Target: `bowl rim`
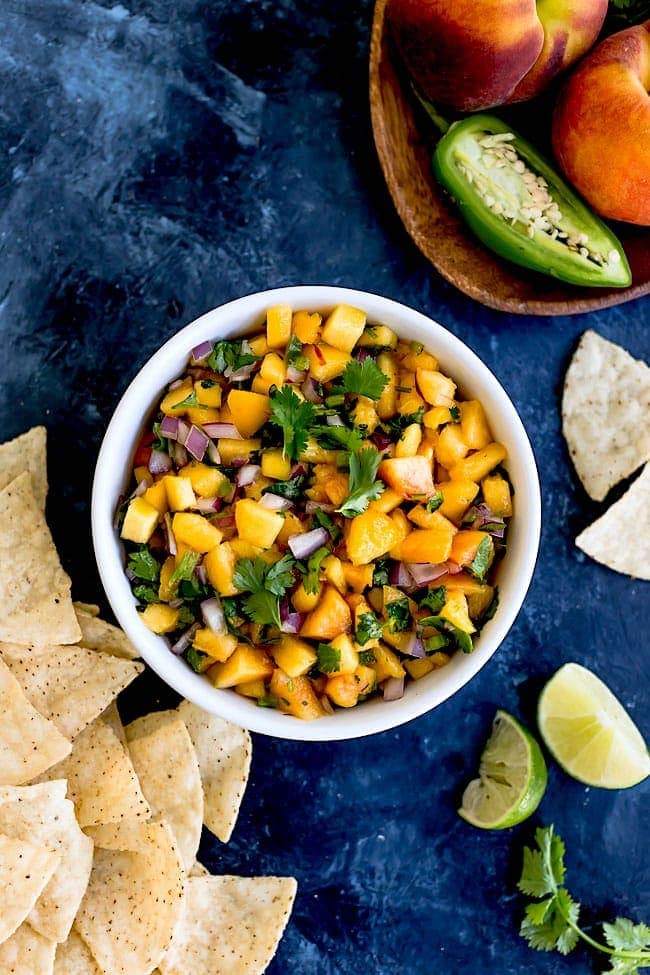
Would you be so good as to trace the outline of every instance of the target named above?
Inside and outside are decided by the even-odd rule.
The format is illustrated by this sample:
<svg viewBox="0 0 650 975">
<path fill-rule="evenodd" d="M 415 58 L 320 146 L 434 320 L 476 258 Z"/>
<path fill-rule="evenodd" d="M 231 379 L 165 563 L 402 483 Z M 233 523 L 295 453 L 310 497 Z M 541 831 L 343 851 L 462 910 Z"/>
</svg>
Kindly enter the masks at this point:
<svg viewBox="0 0 650 975">
<path fill-rule="evenodd" d="M 98 455 L 92 487 L 91 512 L 92 538 L 97 565 L 105 593 L 117 620 L 149 666 L 168 685 L 201 708 L 252 731 L 287 740 L 316 741 L 346 740 L 389 730 L 432 710 L 465 686 L 494 654 L 514 624 L 530 584 L 538 555 L 541 527 L 541 494 L 535 458 L 524 425 L 506 391 L 485 363 L 463 341 L 435 320 L 399 302 L 370 292 L 325 285 L 298 285 L 252 293 L 220 305 L 184 326 L 164 343 L 137 372 L 122 395 L 107 426 Z M 420 329 L 429 333 L 431 351 L 462 362 L 461 370 L 480 377 L 492 400 L 488 413 L 494 424 L 495 404 L 501 421 L 509 427 L 508 449 L 511 466 L 515 455 L 520 462 L 523 482 L 517 485 L 517 494 L 523 491 L 528 514 L 517 530 L 523 532 L 514 599 L 512 594 L 482 631 L 479 646 L 469 655 L 463 655 L 449 676 L 457 655 L 447 667 L 443 685 L 426 686 L 426 679 L 408 684 L 412 691 L 388 707 L 383 701 L 370 701 L 348 711 L 338 709 L 334 715 L 309 722 L 261 707 L 228 689 L 218 690 L 170 652 L 164 640 L 147 629 L 138 617 L 131 589 L 124 573 L 122 545 L 113 526 L 115 502 L 124 485 L 130 451 L 141 430 L 143 420 L 161 393 L 187 360 L 192 347 L 205 338 L 228 337 L 248 332 L 255 322 L 261 320 L 266 307 L 280 303 L 323 310 L 343 302 L 363 307 L 371 320 L 398 319 L 407 330 Z M 126 456 L 122 457 L 125 430 L 132 434 Z M 160 374 L 167 372 L 171 378 L 163 380 Z"/>
</svg>

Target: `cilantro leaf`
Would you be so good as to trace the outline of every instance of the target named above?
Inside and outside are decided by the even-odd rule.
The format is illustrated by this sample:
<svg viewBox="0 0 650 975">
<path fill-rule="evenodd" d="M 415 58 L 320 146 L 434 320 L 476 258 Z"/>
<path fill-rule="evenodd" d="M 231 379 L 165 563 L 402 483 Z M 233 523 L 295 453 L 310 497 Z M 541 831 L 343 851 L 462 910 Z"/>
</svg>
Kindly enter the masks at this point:
<svg viewBox="0 0 650 975">
<path fill-rule="evenodd" d="M 287 554 L 271 566 L 266 573 L 265 586 L 269 591 L 278 596 L 282 596 L 289 587 L 293 585 L 294 579 L 292 570 L 295 563 L 291 555 Z"/>
<path fill-rule="evenodd" d="M 270 394 L 270 406 L 271 410 L 269 421 L 273 425 L 281 427 L 284 439 L 283 450 L 284 455 L 295 461 L 307 445 L 308 433 L 316 414 L 314 405 L 306 401 L 302 401 L 290 386 L 284 386 L 280 389 L 272 390 Z"/>
<path fill-rule="evenodd" d="M 492 562 L 494 555 L 494 543 L 491 535 L 486 535 L 480 542 L 473 560 L 468 567 L 474 576 L 480 580 L 483 581 Z"/>
<path fill-rule="evenodd" d="M 358 645 L 362 646 L 370 640 L 380 638 L 383 633 L 383 625 L 373 613 L 363 613 L 360 617 L 356 629 L 355 640 Z"/>
<path fill-rule="evenodd" d="M 426 511 L 431 514 L 440 508 L 444 501 L 443 493 L 439 490 L 427 500 L 426 505 Z"/>
<path fill-rule="evenodd" d="M 153 432 L 156 439 L 152 442 L 151 447 L 154 450 L 167 452 L 168 448 L 168 441 L 161 433 L 161 422 L 157 421 L 153 425 Z"/>
<path fill-rule="evenodd" d="M 193 625 L 196 621 L 196 614 L 189 605 L 185 604 L 179 607 L 178 625 L 178 629 L 183 629 Z M 201 612 L 200 611 L 197 607 L 197 612 Z"/>
<path fill-rule="evenodd" d="M 320 509 L 317 509 L 314 513 L 314 519 L 318 526 L 326 529 L 330 535 L 332 542 L 336 542 L 341 534 L 341 530 L 328 514 Z"/>
<path fill-rule="evenodd" d="M 280 628 L 279 600 L 293 583 L 294 579 L 292 569 L 294 563 L 291 555 L 286 555 L 271 567 L 260 558 L 253 559 L 247 558 L 237 561 L 233 577 L 235 588 L 250 593 L 242 599 L 243 610 L 253 621 L 265 625 L 274 625 Z"/>
<path fill-rule="evenodd" d="M 240 369 L 255 362 L 257 358 L 252 352 L 244 351 L 243 340 L 223 340 L 216 343 L 207 361 L 208 367 L 217 373 L 224 373 L 229 367 L 232 372 L 236 372 Z"/>
<path fill-rule="evenodd" d="M 453 405 L 449 409 L 450 414 L 453 422 L 459 422 L 461 417 L 460 410 L 458 406 Z"/>
<path fill-rule="evenodd" d="M 389 576 L 390 562 L 388 558 L 381 558 L 375 561 L 375 567 L 373 573 L 373 578 L 372 583 L 375 587 L 387 585 L 389 584 Z"/>
<path fill-rule="evenodd" d="M 564 889 L 560 889 L 556 894 L 540 904 L 529 905 L 520 928 L 520 933 L 534 949 L 545 951 L 558 951 L 563 954 L 568 954 L 577 944 L 579 936 L 569 923 L 578 923 L 579 906 Z"/>
<path fill-rule="evenodd" d="M 350 454 L 349 464 L 350 468 L 349 489 L 349 494 L 341 507 L 336 510 L 346 517 L 352 518 L 366 510 L 370 501 L 376 499 L 383 492 L 385 485 L 381 482 L 376 480 L 377 471 L 381 460 L 381 455 L 375 447 L 368 447 L 357 453 Z"/>
<path fill-rule="evenodd" d="M 259 591 L 244 597 L 243 602 L 243 608 L 246 613 L 253 621 L 263 625 L 273 625 L 280 628 L 281 624 L 279 612 L 279 601 L 272 593 L 265 591 Z"/>
<path fill-rule="evenodd" d="M 312 431 L 315 435 L 318 442 L 321 446 L 329 447 L 336 449 L 341 447 L 351 452 L 355 452 L 361 449 L 363 444 L 363 437 L 360 431 L 356 428 L 351 429 L 343 425 L 336 426 L 325 426 L 318 428 L 314 428 Z"/>
<path fill-rule="evenodd" d="M 178 564 L 175 568 L 169 580 L 169 587 L 171 588 L 177 583 L 183 580 L 190 581 L 201 558 L 201 554 L 193 551 L 186 551 L 182 556 Z"/>
<path fill-rule="evenodd" d="M 612 948 L 619 950 L 641 952 L 650 950 L 650 926 L 644 923 L 636 924 L 628 918 L 621 917 L 616 919 L 612 924 L 606 922 L 602 925 L 606 941 Z"/>
<path fill-rule="evenodd" d="M 151 586 L 140 584 L 133 587 L 133 593 L 140 603 L 157 603 L 160 601 L 157 589 Z"/>
<path fill-rule="evenodd" d="M 317 665 L 319 670 L 323 673 L 327 674 L 336 672 L 339 669 L 341 661 L 341 653 L 340 649 L 335 648 L 328 644 L 319 643 L 317 649 Z"/>
<path fill-rule="evenodd" d="M 439 614 L 443 607 L 446 601 L 446 588 L 442 586 L 432 590 L 429 590 L 420 603 L 420 608 L 425 608 L 430 610 L 433 615 Z"/>
<path fill-rule="evenodd" d="M 196 392 L 193 388 L 186 398 L 172 406 L 172 410 L 178 410 L 188 408 L 198 407 L 198 401 Z"/>
<path fill-rule="evenodd" d="M 394 600 L 386 604 L 385 611 L 388 618 L 388 625 L 389 629 L 392 633 L 403 632 L 407 630 L 411 627 L 412 619 L 410 610 L 408 597 L 405 596 L 399 599 Z"/>
<path fill-rule="evenodd" d="M 148 548 L 145 546 L 136 552 L 130 554 L 127 567 L 134 575 L 140 579 L 147 581 L 154 582 L 158 581 L 160 573 L 160 565 L 153 556 Z"/>
<path fill-rule="evenodd" d="M 423 641 L 426 653 L 429 654 L 435 653 L 448 645 L 449 641 L 445 635 L 441 634 L 437 634 L 427 638 Z"/>
<path fill-rule="evenodd" d="M 349 361 L 342 376 L 342 386 L 344 391 L 350 394 L 367 397 L 377 401 L 381 396 L 385 386 L 389 382 L 389 378 L 385 374 L 369 356 L 361 362 L 354 360 Z"/>
<path fill-rule="evenodd" d="M 394 437 L 400 438 L 405 428 L 414 423 L 422 425 L 424 414 L 427 411 L 423 405 L 416 411 L 410 414 L 398 414 L 384 421 L 383 426 L 388 434 Z"/>
<path fill-rule="evenodd" d="M 197 650 L 191 645 L 186 652 L 185 658 L 189 666 L 197 673 L 202 673 L 205 668 L 205 661 L 208 655 L 202 652 Z"/>
<path fill-rule="evenodd" d="M 457 627 L 444 618 L 438 615 L 433 615 L 419 620 L 419 626 L 432 626 L 451 636 L 463 653 L 472 653 L 474 648 L 471 635 Z"/>
<path fill-rule="evenodd" d="M 323 546 L 311 555 L 307 562 L 306 571 L 303 577 L 303 585 L 306 592 L 310 594 L 314 594 L 318 592 L 320 583 L 320 570 L 322 562 L 330 553 L 329 549 Z"/>
<path fill-rule="evenodd" d="M 373 650 L 363 650 L 358 652 L 359 663 L 366 666 L 370 665 L 376 662 L 376 656 Z"/>
<path fill-rule="evenodd" d="M 307 476 L 301 473 L 286 481 L 276 482 L 263 489 L 262 494 L 272 493 L 290 500 L 295 500 L 302 496 L 303 490 L 303 486 Z"/>
<path fill-rule="evenodd" d="M 286 350 L 286 361 L 300 371 L 308 369 L 310 364 L 308 358 L 303 355 L 303 346 L 297 335 L 292 334 Z"/>
<path fill-rule="evenodd" d="M 279 698 L 273 695 L 268 694 L 258 698 L 256 703 L 259 707 L 272 708 L 277 708 L 280 702 Z"/>
</svg>

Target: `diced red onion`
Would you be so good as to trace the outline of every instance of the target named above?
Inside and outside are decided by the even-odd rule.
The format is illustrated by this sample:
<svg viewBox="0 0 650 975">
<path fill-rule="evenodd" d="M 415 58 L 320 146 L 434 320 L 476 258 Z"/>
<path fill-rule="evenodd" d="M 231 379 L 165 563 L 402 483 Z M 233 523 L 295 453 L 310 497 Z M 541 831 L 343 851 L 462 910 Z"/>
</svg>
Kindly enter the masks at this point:
<svg viewBox="0 0 650 975">
<path fill-rule="evenodd" d="M 236 482 L 239 487 L 244 487 L 253 483 L 255 479 L 261 470 L 260 465 L 246 464 L 239 469 L 236 476 Z"/>
<path fill-rule="evenodd" d="M 316 511 L 321 511 L 325 513 L 332 513 L 336 510 L 334 505 L 327 503 L 317 502 L 310 500 L 305 503 L 305 509 L 306 513 L 310 514 Z"/>
<path fill-rule="evenodd" d="M 333 415 L 327 415 L 326 420 L 327 425 L 332 426 L 345 426 L 344 421 L 338 413 Z"/>
<path fill-rule="evenodd" d="M 178 440 L 179 418 L 165 415 L 160 425 L 160 431 L 161 435 L 169 439 L 174 440 Z"/>
<path fill-rule="evenodd" d="M 203 430 L 207 436 L 213 439 L 226 439 L 243 440 L 244 438 L 237 429 L 234 423 L 210 422 L 202 425 Z"/>
<path fill-rule="evenodd" d="M 219 511 L 222 505 L 222 498 L 218 497 L 210 497 L 206 498 L 201 498 L 197 499 L 196 506 L 197 510 L 207 514 L 210 514 L 216 511 Z"/>
<path fill-rule="evenodd" d="M 376 430 L 372 435 L 370 439 L 379 451 L 383 451 L 389 448 L 392 442 L 390 436 L 382 431 Z"/>
<path fill-rule="evenodd" d="M 423 585 L 433 581 L 437 579 L 448 571 L 445 563 L 438 564 L 428 563 L 407 563 L 406 567 L 416 584 Z"/>
<path fill-rule="evenodd" d="M 196 426 L 192 425 L 185 444 L 186 449 L 197 461 L 202 461 L 209 443 L 209 438 Z"/>
<path fill-rule="evenodd" d="M 361 347 L 356 354 L 357 361 L 362 362 L 371 354 L 370 350 L 364 347 Z"/>
<path fill-rule="evenodd" d="M 414 579 L 406 565 L 404 563 L 398 562 L 391 568 L 390 577 L 390 581 L 391 585 L 406 589 L 413 588 L 414 583 Z"/>
<path fill-rule="evenodd" d="M 179 597 L 169 601 L 168 605 L 173 609 L 178 608 L 183 605 L 184 601 L 183 597 Z"/>
<path fill-rule="evenodd" d="M 398 700 L 402 698 L 404 694 L 404 680 L 403 676 L 398 678 L 390 678 L 386 680 L 383 686 L 383 697 L 384 701 L 390 702 Z"/>
<path fill-rule="evenodd" d="M 195 573 L 199 581 L 203 586 L 207 585 L 208 581 L 207 571 L 204 565 L 201 563 L 195 568 Z"/>
<path fill-rule="evenodd" d="M 224 613 L 221 602 L 216 595 L 202 602 L 200 606 L 203 619 L 207 626 L 215 635 L 220 636 L 226 635 L 228 631 Z"/>
<path fill-rule="evenodd" d="M 263 495 L 259 503 L 264 507 L 270 510 L 279 511 L 283 511 L 291 509 L 294 505 L 293 502 L 276 494 L 270 492 Z"/>
<path fill-rule="evenodd" d="M 188 455 L 184 446 L 178 443 L 172 445 L 173 453 L 173 459 L 177 467 L 181 468 L 187 465 L 188 461 Z"/>
<path fill-rule="evenodd" d="M 187 438 L 190 432 L 190 424 L 183 420 L 179 418 L 178 422 L 177 435 L 177 440 L 179 444 L 185 446 Z"/>
<path fill-rule="evenodd" d="M 148 465 L 148 468 L 151 474 L 161 474 L 169 472 L 172 468 L 172 462 L 170 456 L 165 452 L 152 449 Z"/>
<path fill-rule="evenodd" d="M 216 526 L 220 528 L 231 528 L 235 526 L 235 516 L 229 514 L 219 518 L 216 522 Z"/>
<path fill-rule="evenodd" d="M 305 379 L 306 375 L 306 370 L 300 370 L 293 365 L 289 364 L 287 368 L 286 374 L 288 382 L 297 383 L 301 383 Z"/>
<path fill-rule="evenodd" d="M 312 403 L 322 403 L 322 398 L 319 394 L 314 381 L 311 377 L 308 377 L 302 387 L 303 394 L 306 400 Z"/>
<path fill-rule="evenodd" d="M 335 715 L 335 710 L 330 700 L 327 695 L 323 695 L 320 699 L 320 703 L 324 711 L 329 715 Z"/>
<path fill-rule="evenodd" d="M 290 472 L 290 478 L 293 478 L 299 476 L 305 475 L 307 472 L 306 468 L 301 464 L 295 464 L 292 468 Z"/>
<path fill-rule="evenodd" d="M 192 349 L 191 356 L 194 363 L 199 363 L 206 359 L 211 353 L 213 349 L 213 344 L 209 341 L 204 341 Z"/>
<path fill-rule="evenodd" d="M 471 525 L 473 529 L 486 531 L 489 534 L 496 538 L 503 538 L 505 531 L 505 520 L 499 516 L 495 515 L 486 503 L 482 503 L 471 507 L 464 517 L 463 522 Z"/>
<path fill-rule="evenodd" d="M 322 528 L 318 528 L 306 533 L 298 533 L 289 537 L 287 544 L 296 559 L 304 559 L 311 555 L 319 548 L 327 543 L 330 537 L 326 529 Z"/>
<path fill-rule="evenodd" d="M 412 657 L 419 658 L 423 658 L 427 655 L 422 641 L 415 632 L 411 636 L 409 643 L 405 647 L 402 652 Z"/>
<path fill-rule="evenodd" d="M 219 451 L 215 443 L 211 439 L 208 443 L 207 452 L 208 457 L 210 461 L 214 464 L 221 464 L 221 459 Z"/>
<path fill-rule="evenodd" d="M 172 526 L 171 514 L 167 511 L 164 515 L 163 520 L 168 550 L 170 555 L 175 556 L 178 550 L 176 541 Z"/>
<path fill-rule="evenodd" d="M 180 378 L 171 383 L 168 387 L 169 391 L 173 391 L 181 387 L 185 380 Z"/>
<path fill-rule="evenodd" d="M 281 620 L 281 632 L 288 634 L 298 634 L 300 631 L 304 622 L 305 614 L 297 612 L 292 612 L 287 614 L 285 618 Z"/>
<path fill-rule="evenodd" d="M 171 652 L 176 655 L 179 656 L 189 647 L 192 642 L 194 635 L 199 628 L 199 624 L 195 623 L 186 631 L 182 635 L 175 644 L 171 646 Z"/>
</svg>

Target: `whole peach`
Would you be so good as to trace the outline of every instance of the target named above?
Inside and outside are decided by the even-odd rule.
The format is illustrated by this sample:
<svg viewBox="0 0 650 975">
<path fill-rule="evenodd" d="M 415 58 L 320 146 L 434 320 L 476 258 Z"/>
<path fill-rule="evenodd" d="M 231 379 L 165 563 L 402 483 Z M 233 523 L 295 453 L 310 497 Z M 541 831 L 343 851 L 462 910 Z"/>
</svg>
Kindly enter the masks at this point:
<svg viewBox="0 0 650 975">
<path fill-rule="evenodd" d="M 460 111 L 473 111 L 530 98 L 539 93 L 555 75 L 587 50 L 598 36 L 607 8 L 607 0 L 532 0 L 387 0 L 386 13 L 391 30 L 406 66 L 417 85 L 429 99 Z"/>
<path fill-rule="evenodd" d="M 552 135 L 555 154 L 568 178 L 599 213 L 609 218 L 642 225 L 650 225 L 650 19 L 643 24 L 620 32 L 604 40 L 581 64 L 568 80 L 561 94 L 554 114 Z"/>
</svg>

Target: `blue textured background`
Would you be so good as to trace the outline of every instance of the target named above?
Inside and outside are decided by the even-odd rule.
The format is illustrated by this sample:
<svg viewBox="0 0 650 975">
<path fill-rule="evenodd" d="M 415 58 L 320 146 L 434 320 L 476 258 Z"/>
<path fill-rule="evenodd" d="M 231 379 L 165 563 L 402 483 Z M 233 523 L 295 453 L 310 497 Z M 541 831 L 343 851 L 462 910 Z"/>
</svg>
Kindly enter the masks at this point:
<svg viewBox="0 0 650 975">
<path fill-rule="evenodd" d="M 233 841 L 226 847 L 205 836 L 202 855 L 215 871 L 295 873 L 300 889 L 293 920 L 271 972 L 317 975 L 461 973 L 588 973 L 594 965 L 581 949 L 568 959 L 532 953 L 516 935 L 522 904 L 514 890 L 521 848 L 536 822 L 553 822 L 568 842 L 569 880 L 596 917 L 650 915 L 646 787 L 611 793 L 583 788 L 551 764 L 548 792 L 534 822 L 504 834 L 483 834 L 460 822 L 454 810 L 498 705 L 533 725 L 536 696 L 544 681 L 565 660 L 584 662 L 606 679 L 647 734 L 649 585 L 616 575 L 581 556 L 572 541 L 599 510 L 578 486 L 561 439 L 558 408 L 562 377 L 579 334 L 589 326 L 641 356 L 650 354 L 648 301 L 592 315 L 551 320 L 508 317 L 475 305 L 441 281 L 411 244 L 393 211 L 375 159 L 367 112 L 367 62 L 371 0 L 133 0 L 126 6 L 63 0 L 4 0 L 0 5 L 0 405 L 2 440 L 44 420 L 50 433 L 50 521 L 79 598 L 95 600 L 100 592 L 89 539 L 88 500 L 94 460 L 106 422 L 126 384 L 154 350 L 179 327 L 213 306 L 245 293 L 294 282 L 341 284 L 390 295 L 438 319 L 479 353 L 502 381 L 520 411 L 537 454 L 544 496 L 544 535 L 536 576 L 521 616 L 498 654 L 469 686 L 433 713 L 399 730 L 352 743 L 313 746 L 256 738 L 252 776 Z M 129 713 L 170 699 L 158 681 L 147 676 L 128 692 Z"/>
</svg>

